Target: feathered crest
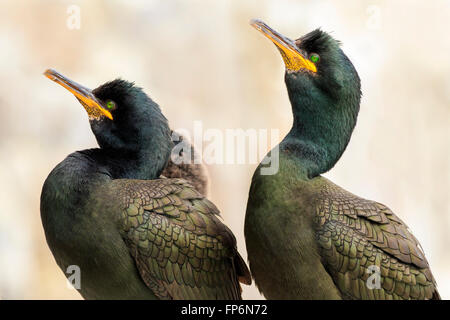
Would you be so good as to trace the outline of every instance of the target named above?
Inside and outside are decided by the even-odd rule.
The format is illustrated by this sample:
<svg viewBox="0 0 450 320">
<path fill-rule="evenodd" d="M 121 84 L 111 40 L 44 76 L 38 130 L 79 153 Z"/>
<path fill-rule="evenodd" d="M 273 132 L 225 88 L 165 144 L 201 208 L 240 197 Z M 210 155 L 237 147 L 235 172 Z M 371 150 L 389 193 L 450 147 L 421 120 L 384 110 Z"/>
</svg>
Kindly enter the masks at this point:
<svg viewBox="0 0 450 320">
<path fill-rule="evenodd" d="M 136 91 L 140 91 L 143 89 L 136 87 L 134 82 L 130 82 L 119 78 L 105 83 L 93 90 L 93 94 L 98 98 L 103 100 L 106 99 L 113 99 L 116 97 L 125 97 L 131 94 Z"/>
<path fill-rule="evenodd" d="M 295 41 L 298 46 L 308 52 L 320 52 L 327 49 L 334 47 L 339 47 L 341 44 L 341 42 L 335 39 L 328 33 L 319 28 L 314 30 L 303 36 Z"/>
</svg>

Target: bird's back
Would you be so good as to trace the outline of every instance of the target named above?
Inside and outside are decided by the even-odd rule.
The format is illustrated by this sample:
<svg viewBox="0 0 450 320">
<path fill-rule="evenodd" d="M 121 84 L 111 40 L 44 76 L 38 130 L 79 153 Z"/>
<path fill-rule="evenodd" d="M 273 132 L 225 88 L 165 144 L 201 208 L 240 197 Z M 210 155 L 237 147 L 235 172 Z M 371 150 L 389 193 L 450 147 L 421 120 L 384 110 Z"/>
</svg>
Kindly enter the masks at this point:
<svg viewBox="0 0 450 320">
<path fill-rule="evenodd" d="M 118 197 L 121 201 L 121 213 L 120 228 L 123 238 L 130 250 L 142 278 L 149 288 L 161 299 L 241 299 L 240 281 L 249 285 L 251 281 L 248 269 L 237 251 L 235 238 L 231 231 L 218 219 L 219 212 L 215 206 L 183 179 L 132 180 L 120 179 L 114 181 L 108 186 L 108 190 L 117 190 Z"/>
<path fill-rule="evenodd" d="M 301 169 L 298 163 L 281 155 L 279 172 L 273 176 L 260 176 L 256 170 L 251 186 L 245 224 L 245 235 L 251 271 L 257 285 L 267 298 L 280 299 L 430 299 L 439 297 L 427 262 L 417 241 L 407 228 L 405 224 L 384 205 L 357 197 L 320 176 L 309 180 L 301 176 Z M 375 271 L 376 275 L 369 278 Z"/>
<path fill-rule="evenodd" d="M 318 178 L 317 184 L 320 191 L 316 198 L 314 207 L 316 211 L 315 220 L 318 241 L 325 266 L 333 278 L 343 297 L 350 299 L 375 299 L 380 300 L 389 299 L 440 299 L 434 279 L 424 253 L 418 241 L 411 232 L 406 224 L 387 207 L 383 204 L 358 197 L 324 178 Z"/>
<path fill-rule="evenodd" d="M 128 179 L 113 179 L 99 167 L 93 172 L 90 166 L 91 160 L 82 153 L 74 153 L 68 157 L 51 172 L 44 185 L 41 198 L 41 214 L 47 241 L 60 268 L 65 272 L 70 265 L 79 266 L 81 273 L 81 287 L 78 291 L 87 299 L 241 299 L 240 281 L 248 283 L 250 278 L 247 268 L 236 248 L 235 239 L 231 231 L 217 219 L 218 209 L 187 182 L 181 179 L 136 180 Z"/>
</svg>

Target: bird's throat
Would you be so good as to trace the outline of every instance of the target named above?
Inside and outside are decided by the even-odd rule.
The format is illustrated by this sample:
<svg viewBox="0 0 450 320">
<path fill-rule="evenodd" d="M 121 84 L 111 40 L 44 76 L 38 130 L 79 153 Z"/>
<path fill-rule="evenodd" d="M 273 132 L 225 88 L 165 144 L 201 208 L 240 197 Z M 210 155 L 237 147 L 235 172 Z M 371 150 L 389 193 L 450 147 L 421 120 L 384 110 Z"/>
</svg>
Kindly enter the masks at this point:
<svg viewBox="0 0 450 320">
<path fill-rule="evenodd" d="M 98 172 L 106 174 L 113 179 L 129 179 L 150 180 L 158 178 L 168 162 L 168 154 L 164 153 L 150 152 L 143 151 L 139 152 L 126 152 L 118 150 L 107 150 L 99 148 L 95 149 L 83 150 L 82 153 L 90 159 L 93 164 L 97 169 Z"/>
<path fill-rule="evenodd" d="M 334 164 L 329 157 L 325 149 L 314 143 L 297 137 L 294 135 L 288 134 L 280 144 L 280 164 L 283 160 L 283 157 L 287 157 L 296 162 L 301 169 L 301 175 L 306 179 L 311 179 L 331 169 Z"/>
<path fill-rule="evenodd" d="M 326 110 L 321 111 L 317 110 L 321 106 L 309 106 L 301 105 L 303 99 L 295 100 L 291 99 L 291 103 L 298 103 L 293 108 L 294 119 L 292 128 L 280 145 L 280 150 L 285 151 L 291 156 L 296 157 L 301 166 L 305 171 L 308 178 L 312 178 L 328 171 L 334 166 L 344 152 L 349 141 L 356 121 L 356 115 L 344 114 Z"/>
</svg>

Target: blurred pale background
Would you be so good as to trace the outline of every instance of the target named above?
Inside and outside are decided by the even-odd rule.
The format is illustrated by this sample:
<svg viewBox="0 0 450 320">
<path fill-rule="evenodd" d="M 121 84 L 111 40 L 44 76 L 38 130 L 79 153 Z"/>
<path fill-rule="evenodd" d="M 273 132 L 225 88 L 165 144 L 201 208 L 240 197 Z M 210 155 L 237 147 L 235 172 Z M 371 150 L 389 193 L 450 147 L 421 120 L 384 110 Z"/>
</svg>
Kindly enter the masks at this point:
<svg viewBox="0 0 450 320">
<path fill-rule="evenodd" d="M 41 75 L 49 66 L 91 88 L 119 76 L 137 82 L 161 105 L 173 128 L 191 128 L 194 120 L 203 120 L 203 127 L 224 130 L 228 128 L 279 128 L 283 136 L 291 127 L 291 113 L 283 79 L 283 64 L 274 46 L 247 24 L 250 18 L 259 17 L 289 37 L 295 38 L 319 26 L 343 42 L 343 48 L 359 71 L 364 93 L 358 123 L 349 147 L 339 163 L 326 176 L 356 194 L 385 203 L 408 224 L 424 248 L 443 297 L 450 298 L 450 216 L 449 208 L 450 48 L 449 26 L 450 6 L 449 1 L 345 1 L 221 1 L 1 1 L 0 10 L 0 203 L 0 297 L 6 299 L 80 299 L 78 292 L 69 289 L 46 244 L 40 220 L 39 199 L 42 184 L 50 170 L 68 154 L 73 151 L 96 146 L 85 113 L 74 97 Z M 249 182 L 256 165 L 210 165 L 212 182 L 210 198 L 221 210 L 226 222 L 236 234 L 240 251 L 246 256 L 243 232 L 243 225 Z M 79 5 L 81 16 L 80 30 L 67 28 L 68 8 L 72 5 Z M 244 298 L 261 298 L 256 287 L 244 287 Z"/>
</svg>

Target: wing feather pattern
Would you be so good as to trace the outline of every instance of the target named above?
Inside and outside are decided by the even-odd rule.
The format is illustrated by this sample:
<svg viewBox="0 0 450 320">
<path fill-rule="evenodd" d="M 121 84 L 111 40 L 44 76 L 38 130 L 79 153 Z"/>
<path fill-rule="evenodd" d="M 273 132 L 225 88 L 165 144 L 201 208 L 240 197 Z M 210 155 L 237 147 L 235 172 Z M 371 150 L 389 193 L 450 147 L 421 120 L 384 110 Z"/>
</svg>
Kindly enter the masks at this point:
<svg viewBox="0 0 450 320">
<path fill-rule="evenodd" d="M 388 208 L 382 204 L 360 198 L 344 190 L 326 179 L 317 201 L 316 208 L 316 223 L 318 239 L 323 261 L 328 271 L 344 297 L 356 299 L 439 299 L 436 284 L 424 254 L 417 240 L 410 232 L 407 226 Z M 370 278 L 374 271 L 380 276 L 380 287 L 376 289 L 375 277 Z"/>
<path fill-rule="evenodd" d="M 149 181 L 139 180 L 113 180 L 115 190 L 120 190 L 120 198 L 123 203 L 120 222 L 122 236 L 129 248 L 141 276 L 148 287 L 161 299 L 241 299 L 241 290 L 239 281 L 248 284 L 252 281 L 247 267 L 237 251 L 235 238 L 231 231 L 219 220 L 219 212 L 215 205 L 198 192 L 184 179 L 158 179 Z"/>
</svg>

